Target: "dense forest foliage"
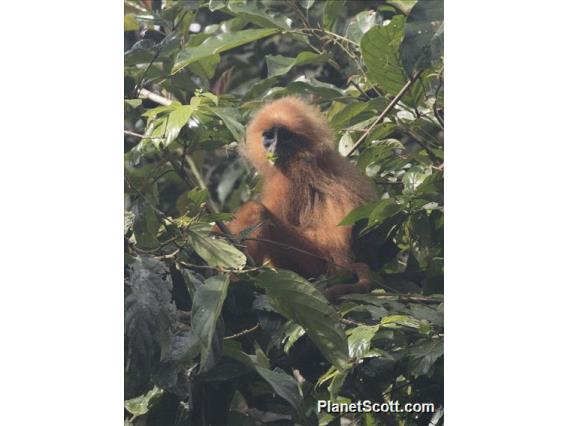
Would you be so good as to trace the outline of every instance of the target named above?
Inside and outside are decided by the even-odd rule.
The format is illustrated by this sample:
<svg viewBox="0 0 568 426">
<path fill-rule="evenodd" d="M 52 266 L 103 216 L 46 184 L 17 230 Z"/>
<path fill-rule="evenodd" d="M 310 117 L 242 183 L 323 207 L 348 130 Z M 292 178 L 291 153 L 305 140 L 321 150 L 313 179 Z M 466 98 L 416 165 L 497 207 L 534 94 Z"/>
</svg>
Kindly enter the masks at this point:
<svg viewBox="0 0 568 426">
<path fill-rule="evenodd" d="M 381 0 L 355 1 L 285 0 L 237 1 L 230 0 L 158 1 L 126 0 L 124 17 L 125 67 L 125 217 L 125 425 L 345 425 L 434 425 L 443 423 L 443 170 L 443 4 L 441 0 Z M 350 294 L 331 304 L 321 291 L 343 278 L 322 276 L 309 281 L 290 271 L 274 269 L 267 265 L 251 265 L 241 248 L 246 234 L 223 239 L 210 234 L 213 223 L 227 221 L 239 206 L 257 196 L 262 183 L 251 167 L 238 156 L 236 147 L 253 112 L 266 102 L 287 95 L 299 96 L 320 107 L 334 132 L 339 153 L 349 158 L 374 184 L 379 200 L 352 211 L 339 226 L 356 224 L 359 239 L 371 235 L 382 265 L 374 271 L 374 290 L 369 294 Z M 389 412 L 348 414 L 318 413 L 317 400 L 434 403 L 435 412 Z"/>
</svg>

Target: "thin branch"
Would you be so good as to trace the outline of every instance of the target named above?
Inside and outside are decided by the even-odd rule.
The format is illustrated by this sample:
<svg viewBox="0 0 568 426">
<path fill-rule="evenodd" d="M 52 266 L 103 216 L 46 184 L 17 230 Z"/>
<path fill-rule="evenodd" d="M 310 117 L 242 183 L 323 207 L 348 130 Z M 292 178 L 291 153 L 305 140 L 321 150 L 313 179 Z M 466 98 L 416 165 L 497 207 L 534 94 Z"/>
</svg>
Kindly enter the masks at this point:
<svg viewBox="0 0 568 426">
<path fill-rule="evenodd" d="M 124 130 L 124 134 L 136 137 L 143 139 L 161 140 L 165 140 L 164 139 L 163 137 L 156 137 L 146 136 L 142 134 L 134 132 L 128 130 Z"/>
<path fill-rule="evenodd" d="M 378 117 L 356 142 L 348 153 L 346 157 L 350 157 L 355 151 L 362 143 L 365 139 L 371 132 L 386 116 L 391 111 L 410 88 L 415 80 L 417 79 L 418 75 L 413 76 L 415 77 L 409 79 L 406 83 Z"/>
<path fill-rule="evenodd" d="M 166 106 L 168 106 L 172 104 L 172 100 L 166 98 L 162 96 L 152 92 L 146 89 L 142 88 L 139 92 L 138 94 L 138 98 L 143 99 L 149 99 L 159 104 Z"/>
<path fill-rule="evenodd" d="M 228 340 L 235 339 L 242 336 L 256 331 L 259 329 L 260 329 L 260 325 L 258 322 L 256 325 L 251 328 L 247 329 L 233 335 L 228 336 L 224 337 L 224 340 Z"/>
</svg>

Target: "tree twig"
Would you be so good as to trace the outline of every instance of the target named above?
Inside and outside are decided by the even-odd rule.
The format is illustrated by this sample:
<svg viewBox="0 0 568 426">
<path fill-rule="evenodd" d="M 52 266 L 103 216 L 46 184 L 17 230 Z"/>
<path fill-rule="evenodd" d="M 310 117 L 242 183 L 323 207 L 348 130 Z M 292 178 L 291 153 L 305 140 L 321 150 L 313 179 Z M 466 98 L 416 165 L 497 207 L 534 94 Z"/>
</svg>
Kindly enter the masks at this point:
<svg viewBox="0 0 568 426">
<path fill-rule="evenodd" d="M 149 99 L 159 104 L 166 106 L 168 106 L 172 104 L 172 100 L 166 98 L 162 96 L 143 88 L 141 88 L 137 96 L 141 99 Z"/>
<path fill-rule="evenodd" d="M 251 328 L 247 329 L 244 330 L 233 335 L 228 336 L 224 337 L 224 340 L 228 340 L 235 339 L 242 336 L 253 332 L 259 329 L 260 328 L 260 324 L 258 322 L 256 325 Z"/>
<path fill-rule="evenodd" d="M 346 157 L 350 157 L 355 151 L 362 143 L 365 139 L 371 132 L 386 116 L 396 105 L 409 89 L 417 78 L 418 74 L 408 80 L 398 93 L 391 101 L 383 111 L 372 124 L 363 134 L 356 142 L 346 156 Z"/>
<path fill-rule="evenodd" d="M 142 134 L 134 132 L 128 130 L 124 130 L 124 134 L 136 137 L 143 139 L 161 140 L 165 139 L 162 137 L 158 137 L 146 136 Z"/>
</svg>

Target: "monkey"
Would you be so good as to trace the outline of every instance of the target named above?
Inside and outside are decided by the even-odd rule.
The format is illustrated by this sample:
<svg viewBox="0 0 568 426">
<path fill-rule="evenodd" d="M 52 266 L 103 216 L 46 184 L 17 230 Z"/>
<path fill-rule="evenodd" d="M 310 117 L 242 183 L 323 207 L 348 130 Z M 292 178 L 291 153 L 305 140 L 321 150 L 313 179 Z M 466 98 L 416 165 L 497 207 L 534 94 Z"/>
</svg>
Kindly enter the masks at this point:
<svg viewBox="0 0 568 426">
<path fill-rule="evenodd" d="M 250 162 L 262 178 L 262 188 L 260 201 L 248 201 L 235 212 L 234 219 L 226 225 L 232 235 L 248 234 L 245 239 L 245 252 L 257 263 L 268 261 L 275 267 L 291 270 L 306 278 L 316 277 L 322 274 L 336 275 L 345 271 L 355 274 L 358 280 L 352 284 L 339 284 L 326 289 L 326 296 L 331 300 L 348 293 L 365 293 L 371 290 L 370 269 L 367 264 L 354 262 L 352 226 L 339 226 L 339 222 L 355 208 L 376 199 L 376 193 L 370 181 L 358 171 L 356 167 L 336 151 L 332 132 L 320 110 L 297 97 L 287 96 L 267 104 L 255 114 L 247 127 L 245 136 L 239 147 L 240 155 Z M 217 227 L 213 232 L 220 232 Z"/>
</svg>

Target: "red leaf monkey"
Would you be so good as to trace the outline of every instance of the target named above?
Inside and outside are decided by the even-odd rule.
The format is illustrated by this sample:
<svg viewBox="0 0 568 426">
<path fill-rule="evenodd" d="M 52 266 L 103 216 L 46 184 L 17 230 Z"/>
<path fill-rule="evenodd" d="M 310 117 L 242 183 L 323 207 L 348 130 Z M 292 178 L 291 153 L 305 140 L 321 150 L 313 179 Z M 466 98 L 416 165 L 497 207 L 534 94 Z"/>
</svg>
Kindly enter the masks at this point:
<svg viewBox="0 0 568 426">
<path fill-rule="evenodd" d="M 235 214 L 235 219 L 228 224 L 229 231 L 235 235 L 250 227 L 255 230 L 248 236 L 256 240 L 246 240 L 246 252 L 258 263 L 269 260 L 273 266 L 292 270 L 305 277 L 314 277 L 324 273 L 334 274 L 346 270 L 357 274 L 358 281 L 353 284 L 341 284 L 329 288 L 326 295 L 332 299 L 343 294 L 358 292 L 362 293 L 370 290 L 369 269 L 366 264 L 353 262 L 352 227 L 337 225 L 353 209 L 376 198 L 371 184 L 348 160 L 336 152 L 331 131 L 319 110 L 294 97 L 285 97 L 268 104 L 258 111 L 248 126 L 245 140 L 240 147 L 240 152 L 256 169 L 264 180 L 260 202 L 251 201 L 244 204 Z M 297 247 L 299 251 L 284 246 Z M 280 244 L 262 241 L 269 240 Z M 258 228 L 253 227 L 262 222 Z"/>
</svg>

